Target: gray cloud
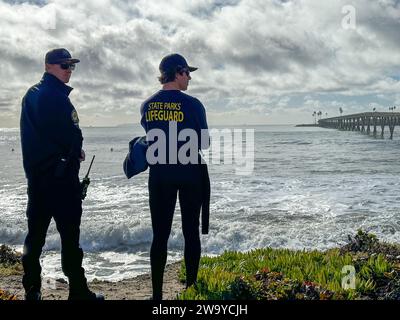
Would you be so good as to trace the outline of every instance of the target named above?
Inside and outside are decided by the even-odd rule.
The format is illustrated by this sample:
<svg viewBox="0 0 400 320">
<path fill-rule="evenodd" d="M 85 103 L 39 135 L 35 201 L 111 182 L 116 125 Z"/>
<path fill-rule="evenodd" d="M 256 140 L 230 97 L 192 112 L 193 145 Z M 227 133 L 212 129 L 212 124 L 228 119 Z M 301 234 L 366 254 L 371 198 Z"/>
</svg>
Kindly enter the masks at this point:
<svg viewBox="0 0 400 320">
<path fill-rule="evenodd" d="M 4 2 L 13 5 L 23 4 L 25 3 L 39 6 L 41 7 L 47 4 L 49 2 L 46 0 L 32 0 L 28 1 L 22 0 L 4 0 Z"/>
<path fill-rule="evenodd" d="M 190 2 L 182 0 L 124 1 L 120 0 L 82 1 L 75 0 L 23 1 L 0 1 L 0 66 L 2 75 L 0 82 L 0 114 L 0 126 L 18 124 L 20 99 L 27 88 L 39 80 L 43 71 L 43 58 L 46 51 L 56 47 L 65 47 L 82 60 L 70 81 L 75 90 L 70 96 L 85 124 L 116 124 L 127 119 L 127 115 L 134 121 L 139 121 L 138 108 L 142 100 L 160 88 L 157 79 L 159 62 L 164 55 L 173 52 L 181 52 L 191 64 L 200 67 L 193 75 L 188 93 L 197 96 L 208 109 L 210 121 L 225 121 L 224 113 L 232 112 L 239 119 L 292 122 L 299 119 L 300 111 L 305 113 L 304 119 L 308 119 L 312 101 L 318 101 L 329 113 L 336 112 L 338 104 L 348 105 L 353 110 L 364 110 L 368 97 L 372 100 L 379 95 L 389 103 L 399 102 L 400 40 L 399 26 L 400 10 L 399 1 L 387 0 L 374 1 L 355 0 L 351 2 L 356 11 L 356 30 L 342 28 L 343 6 L 348 5 L 347 1 L 324 2 L 317 0 L 241 0 L 202 0 Z M 275 110 L 285 110 L 285 118 L 264 116 L 269 114 L 274 115 Z"/>
</svg>

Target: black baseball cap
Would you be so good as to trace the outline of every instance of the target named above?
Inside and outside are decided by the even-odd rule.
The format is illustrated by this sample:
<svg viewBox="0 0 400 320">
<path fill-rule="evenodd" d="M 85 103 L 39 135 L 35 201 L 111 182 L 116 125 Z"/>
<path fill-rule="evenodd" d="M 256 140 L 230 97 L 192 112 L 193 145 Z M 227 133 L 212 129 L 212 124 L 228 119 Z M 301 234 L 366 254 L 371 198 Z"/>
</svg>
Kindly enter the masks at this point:
<svg viewBox="0 0 400 320">
<path fill-rule="evenodd" d="M 45 57 L 45 63 L 52 64 L 71 63 L 78 63 L 81 61 L 78 59 L 72 58 L 71 54 L 66 49 L 62 48 L 59 48 L 48 51 Z"/>
<path fill-rule="evenodd" d="M 160 72 L 163 73 L 174 71 L 175 72 L 181 69 L 187 68 L 190 72 L 192 72 L 198 69 L 197 67 L 193 67 L 189 66 L 184 57 L 179 54 L 175 53 L 165 56 L 160 63 L 159 68 Z"/>
</svg>

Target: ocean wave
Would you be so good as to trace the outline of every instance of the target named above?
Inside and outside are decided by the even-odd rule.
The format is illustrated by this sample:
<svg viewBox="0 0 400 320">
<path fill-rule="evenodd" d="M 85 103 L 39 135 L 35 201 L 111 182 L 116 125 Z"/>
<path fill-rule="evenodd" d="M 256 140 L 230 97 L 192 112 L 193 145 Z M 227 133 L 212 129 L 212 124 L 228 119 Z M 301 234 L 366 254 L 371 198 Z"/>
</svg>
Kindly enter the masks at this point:
<svg viewBox="0 0 400 320">
<path fill-rule="evenodd" d="M 1 132 L 8 133 L 19 133 L 19 128 L 0 128 L 0 134 Z"/>
<path fill-rule="evenodd" d="M 86 226 L 81 229 L 80 244 L 84 251 L 91 252 L 119 251 L 134 252 L 139 251 L 150 246 L 152 239 L 152 232 L 150 224 L 141 224 L 139 223 L 133 227 L 128 226 L 122 222 L 104 226 Z M 60 243 L 58 234 L 52 234 L 47 237 L 45 250 L 60 250 Z"/>
<path fill-rule="evenodd" d="M 22 228 L 20 228 L 13 226 L 15 227 L 0 227 L 0 243 L 11 245 L 22 245 L 26 236 L 26 230 Z"/>
</svg>

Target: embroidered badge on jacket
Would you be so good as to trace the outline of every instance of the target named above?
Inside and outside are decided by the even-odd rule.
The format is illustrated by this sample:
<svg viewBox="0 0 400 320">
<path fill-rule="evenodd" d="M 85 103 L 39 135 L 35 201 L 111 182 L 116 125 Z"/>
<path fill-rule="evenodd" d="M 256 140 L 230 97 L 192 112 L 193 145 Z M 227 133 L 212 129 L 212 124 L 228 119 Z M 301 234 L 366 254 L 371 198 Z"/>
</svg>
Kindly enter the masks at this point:
<svg viewBox="0 0 400 320">
<path fill-rule="evenodd" d="M 71 117 L 73 122 L 75 126 L 79 128 L 79 118 L 77 113 L 76 110 L 73 110 L 71 114 Z"/>
</svg>

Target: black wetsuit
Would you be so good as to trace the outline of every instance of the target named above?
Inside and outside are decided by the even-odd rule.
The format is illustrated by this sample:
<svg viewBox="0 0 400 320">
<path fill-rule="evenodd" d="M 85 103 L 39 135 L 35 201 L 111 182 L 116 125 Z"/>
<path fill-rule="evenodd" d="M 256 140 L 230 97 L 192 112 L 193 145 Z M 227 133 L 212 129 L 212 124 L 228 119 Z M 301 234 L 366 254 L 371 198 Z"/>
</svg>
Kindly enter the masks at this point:
<svg viewBox="0 0 400 320">
<path fill-rule="evenodd" d="M 62 249 L 62 270 L 69 279 L 70 289 L 70 294 L 87 291 L 86 280 L 82 265 L 83 252 L 79 245 L 80 226 L 82 211 L 81 189 L 79 178 L 79 160 L 83 140 L 76 111 L 68 97 L 72 89 L 50 74 L 45 73 L 41 81 L 29 89 L 23 99 L 20 122 L 23 163 L 28 184 L 28 204 L 27 208 L 28 232 L 24 245 L 23 264 L 24 269 L 23 284 L 26 291 L 33 290 L 40 291 L 41 285 L 41 268 L 39 260 L 45 240 L 48 227 L 52 217 L 55 221 L 57 229 L 60 233 Z"/>
<path fill-rule="evenodd" d="M 167 257 L 167 244 L 171 229 L 176 202 L 178 194 L 181 211 L 183 232 L 185 244 L 184 255 L 186 267 L 186 278 L 187 286 L 191 285 L 197 280 L 197 276 L 201 250 L 199 230 L 199 219 L 202 202 L 202 170 L 199 162 L 198 151 L 202 147 L 201 138 L 201 130 L 207 133 L 207 124 L 205 110 L 199 100 L 177 90 L 160 90 L 141 105 L 141 123 L 148 135 L 152 129 L 161 129 L 165 134 L 166 138 L 167 152 L 159 159 L 165 159 L 167 163 L 150 163 L 149 186 L 149 198 L 153 232 L 153 240 L 150 254 L 152 275 L 153 299 L 162 299 L 162 289 L 163 275 Z M 197 139 L 194 149 L 195 154 L 191 155 L 198 160 L 192 163 L 182 163 L 178 151 L 187 141 L 179 141 L 175 138 L 170 139 L 169 125 L 176 126 L 178 136 L 183 129 L 193 129 L 192 133 L 196 133 Z M 205 146 L 210 142 L 207 134 L 202 137 L 206 139 Z M 153 141 L 148 140 L 149 148 L 158 140 Z M 169 143 L 176 144 L 175 150 Z M 155 154 L 160 156 L 160 150 Z"/>
</svg>

